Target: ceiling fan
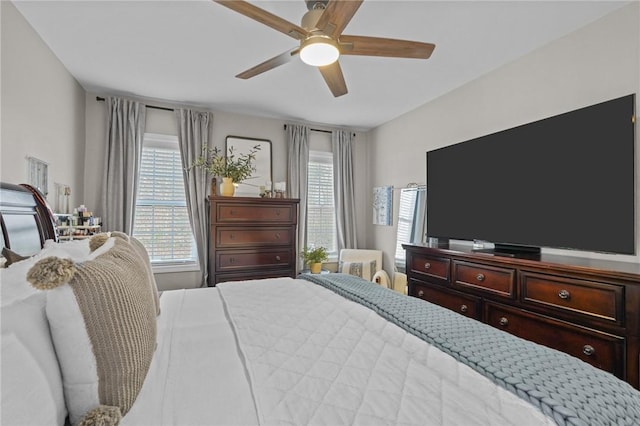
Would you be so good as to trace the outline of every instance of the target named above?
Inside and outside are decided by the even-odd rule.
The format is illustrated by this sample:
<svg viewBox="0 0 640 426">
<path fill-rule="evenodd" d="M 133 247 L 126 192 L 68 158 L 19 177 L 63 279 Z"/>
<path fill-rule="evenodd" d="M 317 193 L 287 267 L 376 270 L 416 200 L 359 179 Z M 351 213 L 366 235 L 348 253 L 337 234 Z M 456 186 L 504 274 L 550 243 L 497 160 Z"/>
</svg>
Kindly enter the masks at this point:
<svg viewBox="0 0 640 426">
<path fill-rule="evenodd" d="M 303 62 L 317 67 L 334 96 L 339 97 L 348 92 L 342 71 L 338 59 L 340 55 L 358 55 L 388 57 L 429 59 L 435 47 L 435 44 L 395 39 L 363 36 L 342 35 L 343 31 L 364 0 L 306 0 L 308 10 L 303 17 L 299 26 L 245 1 L 237 0 L 213 0 L 237 12 L 287 35 L 299 41 L 299 46 L 265 61 L 237 75 L 237 78 L 246 79 L 250 78 L 289 62 L 293 56 L 299 54 Z"/>
</svg>

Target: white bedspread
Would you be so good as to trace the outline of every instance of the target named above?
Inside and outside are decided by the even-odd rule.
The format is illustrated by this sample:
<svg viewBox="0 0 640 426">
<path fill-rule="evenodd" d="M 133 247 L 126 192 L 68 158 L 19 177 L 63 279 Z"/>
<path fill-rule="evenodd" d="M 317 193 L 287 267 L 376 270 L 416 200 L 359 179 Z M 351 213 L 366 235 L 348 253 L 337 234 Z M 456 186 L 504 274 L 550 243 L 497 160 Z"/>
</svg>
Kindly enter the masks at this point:
<svg viewBox="0 0 640 426">
<path fill-rule="evenodd" d="M 221 284 L 216 288 L 169 291 L 162 294 L 158 342 L 153 362 L 139 397 L 121 425 L 230 425 L 234 424 L 299 425 L 391 424 L 396 425 L 493 425 L 554 424 L 532 406 L 440 351 L 383 319 L 372 311 L 307 281 L 284 278 Z"/>
<path fill-rule="evenodd" d="M 322 425 L 360 424 L 427 425 L 514 425 L 555 424 L 536 408 L 500 387 L 448 355 L 385 320 L 369 309 L 341 297 L 326 289 L 302 280 L 283 279 L 220 284 L 218 287 L 237 335 L 250 379 L 261 424 Z"/>
<path fill-rule="evenodd" d="M 226 318 L 218 291 L 214 288 L 166 291 L 161 296 L 161 314 L 158 318 L 158 343 L 153 361 L 142 389 L 132 408 L 122 421 L 121 425 L 181 425 L 244 425 L 257 424 L 253 399 L 243 364 L 238 352 L 235 338 Z"/>
</svg>

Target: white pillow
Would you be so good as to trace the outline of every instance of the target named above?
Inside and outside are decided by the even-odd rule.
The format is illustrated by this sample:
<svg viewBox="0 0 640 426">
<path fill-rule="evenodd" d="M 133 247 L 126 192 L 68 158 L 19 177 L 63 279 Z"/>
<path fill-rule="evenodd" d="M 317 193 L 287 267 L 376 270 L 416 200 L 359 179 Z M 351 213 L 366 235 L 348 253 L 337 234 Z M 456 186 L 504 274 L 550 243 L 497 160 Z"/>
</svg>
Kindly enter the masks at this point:
<svg viewBox="0 0 640 426">
<path fill-rule="evenodd" d="M 3 304 L 1 308 L 1 370 L 2 380 L 0 425 L 63 425 L 67 413 L 65 405 L 61 374 L 45 314 L 45 293 L 39 292 L 22 299 L 14 298 L 12 303 Z M 6 275 L 3 275 L 2 288 L 14 286 L 21 283 L 5 281 Z"/>
<path fill-rule="evenodd" d="M 109 237 L 105 243 L 92 252 L 90 249 L 90 238 L 61 242 L 55 242 L 52 240 L 46 240 L 44 246 L 43 250 L 47 252 L 45 256 L 53 256 L 70 259 L 76 262 L 82 262 L 93 259 L 109 250 L 114 245 L 114 237 Z M 41 258 L 44 256 L 38 256 Z"/>
<path fill-rule="evenodd" d="M 67 254 L 67 257 L 75 261 L 84 261 L 90 255 L 89 243 L 89 239 L 80 239 L 64 242 L 55 242 L 52 240 L 46 240 L 43 249 L 60 250 Z"/>
</svg>

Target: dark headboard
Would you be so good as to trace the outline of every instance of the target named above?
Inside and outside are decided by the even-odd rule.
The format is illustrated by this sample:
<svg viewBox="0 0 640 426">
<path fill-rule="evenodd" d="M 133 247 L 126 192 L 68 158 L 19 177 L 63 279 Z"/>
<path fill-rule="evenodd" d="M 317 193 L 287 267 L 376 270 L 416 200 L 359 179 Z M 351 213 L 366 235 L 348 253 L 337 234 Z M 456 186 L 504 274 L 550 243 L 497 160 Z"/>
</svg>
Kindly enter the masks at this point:
<svg viewBox="0 0 640 426">
<path fill-rule="evenodd" d="M 42 248 L 45 240 L 50 239 L 57 241 L 57 236 L 54 217 L 51 209 L 41 192 L 32 186 L 24 184 L 17 185 L 1 182 L 0 187 L 0 223 L 2 232 L 0 236 L 0 246 L 6 247 L 19 254 L 26 256 L 34 254 Z"/>
</svg>

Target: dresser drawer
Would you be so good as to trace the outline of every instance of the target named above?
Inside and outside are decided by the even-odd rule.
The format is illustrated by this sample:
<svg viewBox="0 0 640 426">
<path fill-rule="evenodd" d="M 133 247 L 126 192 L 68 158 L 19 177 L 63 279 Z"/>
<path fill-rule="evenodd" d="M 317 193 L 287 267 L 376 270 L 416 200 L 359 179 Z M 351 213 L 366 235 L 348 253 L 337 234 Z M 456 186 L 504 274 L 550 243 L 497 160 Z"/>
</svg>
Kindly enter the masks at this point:
<svg viewBox="0 0 640 426">
<path fill-rule="evenodd" d="M 216 246 L 219 248 L 230 248 L 242 246 L 289 245 L 295 241 L 295 229 L 291 227 L 234 227 L 220 226 L 216 228 Z"/>
<path fill-rule="evenodd" d="M 282 204 L 238 203 L 232 203 L 218 202 L 212 218 L 213 222 L 218 223 L 284 223 L 297 224 L 297 209 L 295 204 Z"/>
<path fill-rule="evenodd" d="M 418 273 L 433 278 L 438 281 L 448 282 L 450 274 L 450 259 L 445 259 L 419 255 L 411 255 L 410 265 L 407 265 L 409 270 L 412 272 Z"/>
<path fill-rule="evenodd" d="M 576 313 L 588 318 L 592 318 L 623 325 L 624 315 L 624 294 L 622 286 L 570 278 L 552 276 L 527 272 L 521 272 L 522 292 L 522 301 L 526 304 L 533 306 L 545 306 L 555 310 Z"/>
<path fill-rule="evenodd" d="M 410 295 L 444 307 L 468 317 L 479 320 L 481 317 L 480 298 L 450 290 L 446 290 L 440 286 L 423 283 L 415 281 L 412 281 L 410 285 Z"/>
<path fill-rule="evenodd" d="M 242 269 L 259 268 L 274 268 L 293 267 L 294 263 L 294 257 L 291 250 L 284 249 L 282 250 L 254 250 L 220 251 L 216 252 L 216 259 L 215 268 L 217 272 L 232 271 Z"/>
<path fill-rule="evenodd" d="M 466 289 L 473 289 L 499 296 L 509 298 L 515 298 L 515 276 L 516 274 L 514 269 L 497 267 L 490 266 L 458 261 L 454 260 L 453 267 L 453 282 L 455 286 L 459 286 Z"/>
<path fill-rule="evenodd" d="M 578 358 L 598 368 L 612 373 L 618 377 L 624 377 L 623 363 L 615 361 L 623 359 L 625 348 L 625 339 L 620 337 L 597 331 L 514 308 L 490 302 L 485 302 L 485 321 L 492 326 L 528 340 L 562 351 Z"/>
</svg>

